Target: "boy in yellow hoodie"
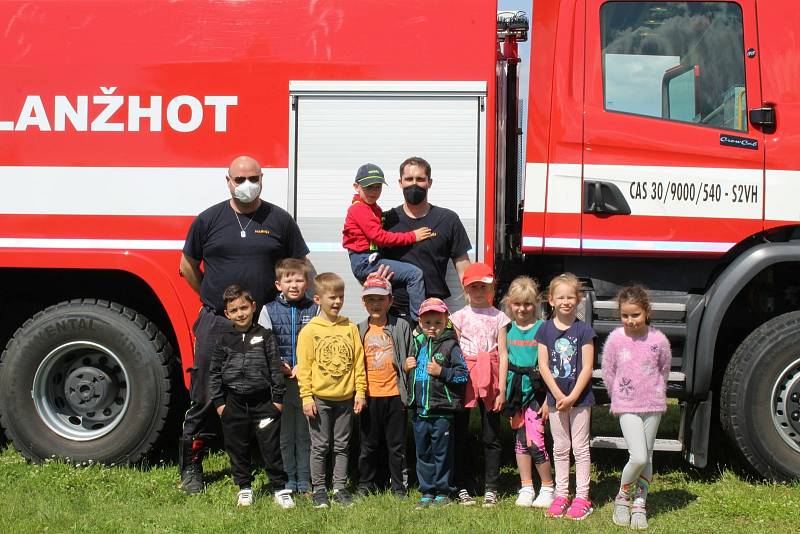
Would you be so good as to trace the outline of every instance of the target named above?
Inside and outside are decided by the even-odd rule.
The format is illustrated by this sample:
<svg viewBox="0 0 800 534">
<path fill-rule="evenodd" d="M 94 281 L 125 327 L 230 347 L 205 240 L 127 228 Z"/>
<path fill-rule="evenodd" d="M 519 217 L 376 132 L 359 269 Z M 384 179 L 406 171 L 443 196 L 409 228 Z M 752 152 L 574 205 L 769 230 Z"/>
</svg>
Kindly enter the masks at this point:
<svg viewBox="0 0 800 534">
<path fill-rule="evenodd" d="M 344 280 L 335 273 L 322 273 L 314 278 L 315 289 L 314 300 L 320 307 L 320 314 L 312 319 L 299 333 L 297 344 L 297 379 L 304 413 L 308 417 L 311 438 L 310 467 L 313 492 L 312 499 L 314 508 L 325 508 L 329 506 L 325 481 L 326 471 L 326 460 L 332 441 L 333 455 L 333 500 L 343 506 L 352 506 L 352 498 L 346 489 L 349 445 L 353 414 L 359 414 L 366 404 L 366 390 L 367 386 L 363 347 L 357 326 L 339 313 L 344 301 Z"/>
</svg>

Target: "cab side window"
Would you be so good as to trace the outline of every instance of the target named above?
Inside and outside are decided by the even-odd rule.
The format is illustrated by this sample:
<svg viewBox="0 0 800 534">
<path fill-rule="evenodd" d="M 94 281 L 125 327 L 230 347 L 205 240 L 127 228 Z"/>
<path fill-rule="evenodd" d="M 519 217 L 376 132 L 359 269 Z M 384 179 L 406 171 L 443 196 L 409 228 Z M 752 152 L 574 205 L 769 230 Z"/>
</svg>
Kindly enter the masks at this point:
<svg viewBox="0 0 800 534">
<path fill-rule="evenodd" d="M 605 111 L 640 115 L 725 129 L 747 131 L 742 9 L 733 2 L 611 2 L 601 6 L 601 30 Z"/>
</svg>

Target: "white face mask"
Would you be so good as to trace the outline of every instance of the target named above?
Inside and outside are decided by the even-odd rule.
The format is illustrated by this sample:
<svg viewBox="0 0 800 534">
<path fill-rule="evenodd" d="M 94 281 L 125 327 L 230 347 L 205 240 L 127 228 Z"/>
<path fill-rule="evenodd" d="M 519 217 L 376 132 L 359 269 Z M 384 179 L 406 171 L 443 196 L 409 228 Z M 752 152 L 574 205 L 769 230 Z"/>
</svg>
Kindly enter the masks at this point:
<svg viewBox="0 0 800 534">
<path fill-rule="evenodd" d="M 247 204 L 251 203 L 258 199 L 262 190 L 262 182 L 254 183 L 246 179 L 243 183 L 235 187 L 234 192 L 235 198 L 241 202 Z"/>
</svg>

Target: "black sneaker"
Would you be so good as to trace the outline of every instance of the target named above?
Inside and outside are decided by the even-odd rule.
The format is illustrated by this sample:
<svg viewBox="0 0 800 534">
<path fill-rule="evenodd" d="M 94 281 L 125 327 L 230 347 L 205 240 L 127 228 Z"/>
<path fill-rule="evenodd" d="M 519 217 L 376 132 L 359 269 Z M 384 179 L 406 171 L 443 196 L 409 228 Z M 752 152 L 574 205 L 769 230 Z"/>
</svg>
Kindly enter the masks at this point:
<svg viewBox="0 0 800 534">
<path fill-rule="evenodd" d="M 404 490 L 394 490 L 393 489 L 392 494 L 396 499 L 400 500 L 404 500 L 408 498 L 408 493 Z"/>
<path fill-rule="evenodd" d="M 353 500 L 349 492 L 345 489 L 337 489 L 339 490 L 334 490 L 333 497 L 332 496 L 333 501 L 341 506 L 345 507 L 349 507 L 353 505 Z"/>
<path fill-rule="evenodd" d="M 358 486 L 357 491 L 356 489 L 356 494 L 358 498 L 363 498 L 371 496 L 374 492 L 374 488 L 372 488 L 368 486 Z"/>
<path fill-rule="evenodd" d="M 202 464 L 198 462 L 188 462 L 181 472 L 181 480 L 180 487 L 186 494 L 191 495 L 201 493 L 204 488 Z"/>
<path fill-rule="evenodd" d="M 329 502 L 326 490 L 323 488 L 314 491 L 312 495 L 312 502 L 313 508 L 320 509 L 329 508 Z"/>
</svg>

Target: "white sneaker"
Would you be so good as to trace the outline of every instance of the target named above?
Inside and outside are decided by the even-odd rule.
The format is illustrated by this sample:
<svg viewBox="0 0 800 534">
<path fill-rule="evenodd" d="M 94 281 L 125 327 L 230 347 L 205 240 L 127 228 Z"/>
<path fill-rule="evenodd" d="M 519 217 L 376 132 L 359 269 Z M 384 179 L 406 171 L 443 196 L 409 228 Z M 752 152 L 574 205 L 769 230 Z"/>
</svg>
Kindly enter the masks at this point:
<svg viewBox="0 0 800 534">
<path fill-rule="evenodd" d="M 249 488 L 239 490 L 237 497 L 237 506 L 250 506 L 253 502 L 253 490 Z"/>
<path fill-rule="evenodd" d="M 291 509 L 295 507 L 295 504 L 291 496 L 292 492 L 290 489 L 286 489 L 275 492 L 274 497 L 276 503 L 283 509 Z"/>
<path fill-rule="evenodd" d="M 531 507 L 535 496 L 535 492 L 532 486 L 524 486 L 519 490 L 517 498 L 515 502 L 516 506 L 525 507 Z"/>
<path fill-rule="evenodd" d="M 532 503 L 531 506 L 538 508 L 549 508 L 555 498 L 555 490 L 553 486 L 542 486 L 539 494 Z"/>
</svg>

